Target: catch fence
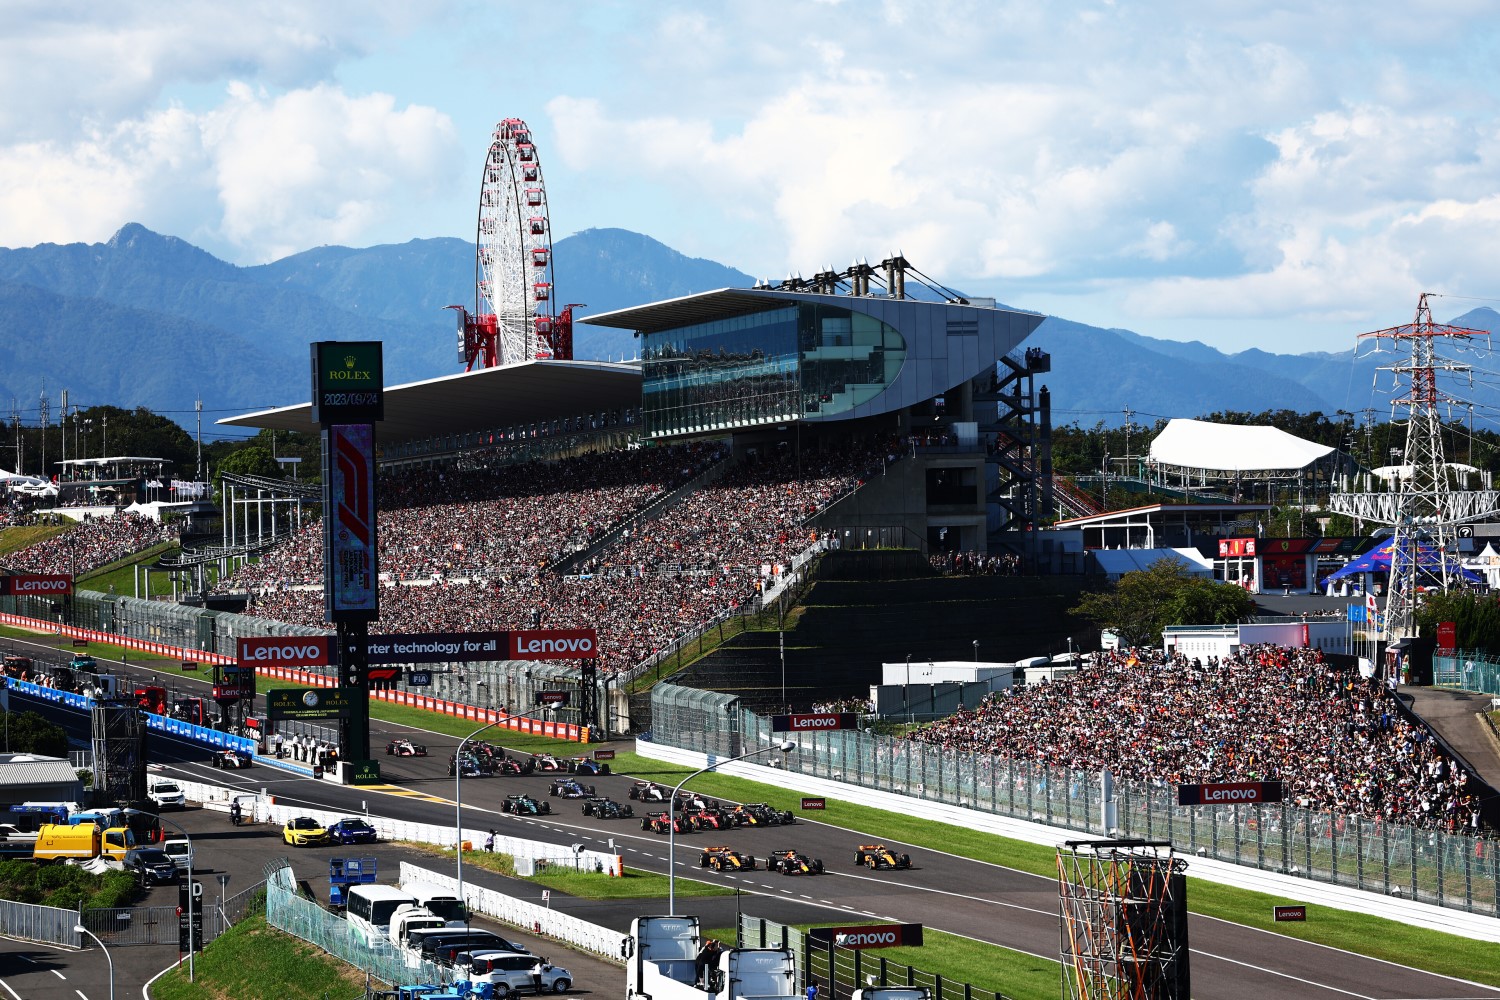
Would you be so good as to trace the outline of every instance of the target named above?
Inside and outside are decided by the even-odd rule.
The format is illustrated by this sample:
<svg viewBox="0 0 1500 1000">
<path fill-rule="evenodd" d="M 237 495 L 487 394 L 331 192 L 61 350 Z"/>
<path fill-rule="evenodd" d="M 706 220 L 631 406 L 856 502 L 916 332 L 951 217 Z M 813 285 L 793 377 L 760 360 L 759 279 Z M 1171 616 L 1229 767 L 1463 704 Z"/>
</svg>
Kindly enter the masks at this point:
<svg viewBox="0 0 1500 1000">
<path fill-rule="evenodd" d="M 1179 807 L 1171 785 L 1115 782 L 1107 820 L 1103 775 L 950 749 L 858 730 L 799 734 L 797 752 L 768 760 L 790 771 L 857 786 L 1039 823 L 1090 836 L 1126 836 L 1171 840 L 1178 852 L 1491 916 L 1500 916 L 1500 846 L 1491 840 L 1360 817 L 1323 813 L 1292 804 Z M 770 720 L 743 709 L 734 696 L 659 683 L 653 690 L 653 742 L 730 758 L 786 738 L 772 733 Z"/>
<path fill-rule="evenodd" d="M 928 988 L 932 1000 L 1010 1000 L 1006 994 L 951 979 L 888 959 L 876 952 L 838 947 L 816 941 L 796 928 L 747 914 L 740 914 L 738 920 L 738 946 L 751 948 L 788 947 L 797 957 L 798 989 L 805 989 L 810 982 L 818 985 L 819 997 L 831 1000 L 850 1000 L 855 990 L 876 986 Z"/>
</svg>

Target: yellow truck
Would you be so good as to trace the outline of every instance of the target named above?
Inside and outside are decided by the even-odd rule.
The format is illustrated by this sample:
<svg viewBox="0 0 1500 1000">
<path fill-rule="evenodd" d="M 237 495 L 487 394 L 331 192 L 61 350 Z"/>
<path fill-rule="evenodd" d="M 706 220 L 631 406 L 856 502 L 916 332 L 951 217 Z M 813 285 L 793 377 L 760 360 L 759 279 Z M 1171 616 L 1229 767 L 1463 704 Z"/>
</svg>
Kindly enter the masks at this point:
<svg viewBox="0 0 1500 1000">
<path fill-rule="evenodd" d="M 91 822 L 73 825 L 47 824 L 40 827 L 32 856 L 37 861 L 61 861 L 67 859 L 88 859 L 103 856 L 116 860 L 123 860 L 125 853 L 136 845 L 134 834 L 129 828 L 122 826 L 102 829 Z"/>
</svg>

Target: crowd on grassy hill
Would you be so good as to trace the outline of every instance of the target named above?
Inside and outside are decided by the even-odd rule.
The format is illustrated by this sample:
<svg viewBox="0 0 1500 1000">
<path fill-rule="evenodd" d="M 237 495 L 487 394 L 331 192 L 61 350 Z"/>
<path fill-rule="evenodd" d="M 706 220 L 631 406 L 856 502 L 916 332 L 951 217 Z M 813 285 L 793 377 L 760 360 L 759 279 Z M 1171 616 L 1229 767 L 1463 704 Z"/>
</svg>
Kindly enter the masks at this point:
<svg viewBox="0 0 1500 1000">
<path fill-rule="evenodd" d="M 804 525 L 806 518 L 853 489 L 887 459 L 884 447 L 819 454 L 768 454 L 745 462 L 658 517 L 638 523 L 567 577 L 541 568 L 558 552 L 559 538 L 576 545 L 611 527 L 720 456 L 700 448 L 615 452 L 597 457 L 575 483 L 570 473 L 548 467 L 511 467 L 483 480 L 465 472 L 391 491 L 381 512 L 381 570 L 410 585 L 382 588 L 378 632 L 594 627 L 599 632 L 603 670 L 614 671 L 634 665 L 691 629 L 744 605 L 816 539 Z M 307 625 L 322 625 L 322 594 L 292 587 L 321 580 L 321 552 L 311 534 L 279 549 L 235 581 L 253 590 L 250 614 Z M 601 491 L 585 489 L 595 478 L 615 483 L 617 507 L 608 507 Z M 387 556 L 386 538 L 398 539 Z M 639 466 L 635 455 L 657 464 Z"/>
<path fill-rule="evenodd" d="M 1394 694 L 1374 679 L 1361 678 L 1356 670 L 1334 668 L 1317 650 L 1252 645 L 1236 656 L 1205 661 L 1141 650 L 1093 653 L 1073 676 L 992 695 L 982 705 L 910 734 L 912 739 L 947 748 L 1088 771 L 1111 770 L 1118 778 L 1161 785 L 1200 782 L 1282 780 L 1287 798 L 1307 808 L 1456 832 L 1480 832 L 1479 801 L 1469 787 L 1469 775 L 1445 754 L 1426 729 L 1401 717 L 1394 706 Z"/>
<path fill-rule="evenodd" d="M 79 574 L 105 565 L 175 537 L 174 529 L 152 519 L 131 512 L 122 512 L 106 517 L 85 516 L 77 525 L 60 534 L 48 538 L 16 551 L 6 558 L 6 567 L 15 572 L 46 574 Z"/>
</svg>

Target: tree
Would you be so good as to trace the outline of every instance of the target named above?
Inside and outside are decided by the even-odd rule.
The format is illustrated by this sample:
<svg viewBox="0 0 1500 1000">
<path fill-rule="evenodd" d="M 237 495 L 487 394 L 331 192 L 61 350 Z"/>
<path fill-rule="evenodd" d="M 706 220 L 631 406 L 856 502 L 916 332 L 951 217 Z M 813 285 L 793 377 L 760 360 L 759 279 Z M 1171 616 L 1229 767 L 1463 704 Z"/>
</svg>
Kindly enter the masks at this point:
<svg viewBox="0 0 1500 1000">
<path fill-rule="evenodd" d="M 1455 592 L 1428 594 L 1415 615 L 1422 635 L 1435 636 L 1438 623 L 1451 621 L 1455 623 L 1457 648 L 1500 654 L 1500 605 L 1494 596 L 1455 591 Z"/>
<path fill-rule="evenodd" d="M 246 475 L 274 479 L 284 478 L 282 469 L 268 449 L 257 446 L 249 446 L 235 451 L 223 457 L 218 464 L 217 471 L 220 476 L 227 474 Z"/>
<path fill-rule="evenodd" d="M 1253 598 L 1240 587 L 1193 576 L 1185 565 L 1177 560 L 1162 557 L 1145 570 L 1124 574 L 1115 586 L 1107 591 L 1085 595 L 1072 612 L 1116 633 L 1129 645 L 1157 645 L 1165 628 L 1172 625 L 1232 624 L 1250 616 L 1254 608 Z"/>
<path fill-rule="evenodd" d="M 67 759 L 69 746 L 66 730 L 62 726 L 51 723 L 34 710 L 21 713 L 4 713 L 9 752 L 37 754 Z"/>
</svg>

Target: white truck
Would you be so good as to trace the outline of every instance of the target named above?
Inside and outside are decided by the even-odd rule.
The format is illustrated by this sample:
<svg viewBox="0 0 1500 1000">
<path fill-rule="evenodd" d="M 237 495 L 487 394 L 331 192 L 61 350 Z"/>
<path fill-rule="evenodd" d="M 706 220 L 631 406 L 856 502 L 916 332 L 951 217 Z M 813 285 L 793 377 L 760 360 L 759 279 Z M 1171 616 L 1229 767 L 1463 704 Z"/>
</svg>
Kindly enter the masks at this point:
<svg viewBox="0 0 1500 1000">
<path fill-rule="evenodd" d="M 399 949 L 405 949 L 408 941 L 407 935 L 411 930 L 440 929 L 447 927 L 447 921 L 420 904 L 403 904 L 397 908 L 391 917 L 389 927 L 389 937 L 392 945 Z"/>
<path fill-rule="evenodd" d="M 627 998 L 647 1000 L 748 1000 L 752 998 L 784 998 L 801 1000 L 797 987 L 794 954 L 788 949 L 743 949 L 726 947 L 705 955 L 697 916 L 646 916 L 633 919 L 630 934 L 621 944 L 627 968 Z"/>
</svg>

